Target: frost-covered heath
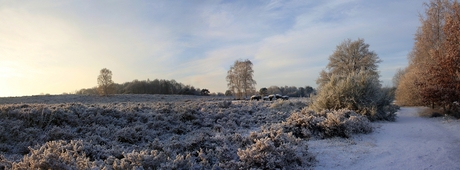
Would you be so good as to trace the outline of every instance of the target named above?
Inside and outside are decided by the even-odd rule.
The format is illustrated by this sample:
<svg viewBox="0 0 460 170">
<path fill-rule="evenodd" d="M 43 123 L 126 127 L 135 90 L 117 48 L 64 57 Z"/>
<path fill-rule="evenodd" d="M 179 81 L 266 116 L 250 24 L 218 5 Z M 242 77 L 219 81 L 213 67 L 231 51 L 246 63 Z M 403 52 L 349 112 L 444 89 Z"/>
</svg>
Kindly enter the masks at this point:
<svg viewBox="0 0 460 170">
<path fill-rule="evenodd" d="M 9 169 L 37 169 L 176 169 L 248 169 L 252 168 L 269 169 L 310 169 L 315 163 L 315 156 L 309 153 L 308 140 L 313 138 L 317 139 L 328 138 L 336 136 L 347 137 L 355 133 L 368 133 L 373 130 L 368 119 L 348 110 L 316 113 L 307 109 L 308 98 L 292 99 L 288 101 L 232 101 L 224 97 L 212 97 L 165 95 L 117 95 L 109 97 L 69 95 L 59 96 L 37 96 L 17 98 L 0 98 L 0 115 L 0 166 Z"/>
</svg>

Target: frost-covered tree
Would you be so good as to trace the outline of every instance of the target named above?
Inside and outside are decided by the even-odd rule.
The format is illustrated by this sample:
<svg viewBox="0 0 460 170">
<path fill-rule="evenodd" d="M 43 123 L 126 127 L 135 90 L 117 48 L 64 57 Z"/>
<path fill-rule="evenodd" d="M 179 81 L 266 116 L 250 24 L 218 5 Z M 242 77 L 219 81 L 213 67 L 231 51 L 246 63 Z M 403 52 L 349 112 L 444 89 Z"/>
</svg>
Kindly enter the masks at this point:
<svg viewBox="0 0 460 170">
<path fill-rule="evenodd" d="M 393 87 L 398 87 L 399 84 L 402 76 L 404 76 L 404 75 L 406 71 L 406 69 L 398 69 L 392 79 Z"/>
<path fill-rule="evenodd" d="M 396 104 L 402 106 L 417 106 L 422 104 L 421 97 L 419 91 L 419 89 L 416 84 L 417 76 L 412 66 L 408 66 L 405 70 L 404 74 L 399 77 L 398 85 L 396 89 L 395 100 L 396 98 Z"/>
<path fill-rule="evenodd" d="M 366 116 L 371 120 L 394 120 L 394 112 L 391 110 L 386 110 L 386 107 L 390 105 L 393 98 L 390 92 L 382 90 L 381 86 L 378 80 L 378 76 L 367 72 L 361 72 L 359 73 L 353 73 L 348 75 L 345 78 L 332 75 L 329 81 L 321 87 L 319 93 L 316 97 L 316 99 L 311 106 L 312 109 L 316 111 L 348 109 L 353 110 L 362 115 Z"/>
<path fill-rule="evenodd" d="M 348 39 L 336 47 L 336 51 L 329 57 L 329 62 L 326 68 L 328 70 L 323 70 L 320 74 L 320 76 L 316 83 L 321 86 L 327 83 L 330 79 L 332 75 L 339 77 L 347 77 L 347 75 L 354 73 L 358 73 L 363 71 L 373 75 L 378 75 L 377 66 L 381 61 L 375 52 L 369 50 L 369 44 L 365 44 L 364 39 L 359 39 L 355 41 Z"/>
<path fill-rule="evenodd" d="M 455 20 L 458 15 L 453 6 L 458 3 L 447 0 L 432 0 L 428 3 L 423 3 L 426 7 L 424 15 L 420 15 L 420 19 L 421 25 L 418 29 L 415 35 L 415 44 L 409 56 L 409 65 L 406 69 L 405 73 L 400 82 L 396 93 L 397 103 L 404 105 L 424 105 L 434 107 L 440 106 L 446 109 L 455 101 L 458 101 L 459 97 L 455 89 L 459 83 L 455 82 L 458 78 L 455 69 L 459 67 L 452 63 L 458 63 L 460 61 L 451 57 L 456 55 L 453 49 L 458 49 L 458 45 L 455 42 L 458 36 L 454 34 L 458 31 L 458 25 L 456 25 Z"/>
<path fill-rule="evenodd" d="M 445 18 L 445 22 L 443 29 L 445 39 L 443 42 L 442 47 L 434 49 L 430 51 L 431 56 L 434 61 L 427 70 L 431 75 L 432 79 L 426 83 L 426 86 L 422 90 L 422 95 L 425 102 L 434 104 L 437 106 L 442 107 L 444 111 L 448 113 L 458 109 L 454 103 L 459 101 L 460 95 L 460 18 L 460 8 L 456 0 L 449 8 Z"/>
<path fill-rule="evenodd" d="M 446 55 L 446 48 L 442 45 L 446 42 L 446 37 L 443 28 L 446 22 L 445 19 L 448 14 L 451 7 L 450 1 L 446 0 L 433 0 L 428 3 L 425 3 L 426 8 L 425 15 L 420 17 L 421 24 L 415 36 L 415 44 L 413 50 L 414 55 L 412 56 L 411 61 L 415 66 L 414 70 L 417 75 L 416 83 L 419 89 L 422 101 L 425 105 L 431 105 L 433 108 L 440 101 L 443 95 L 447 94 L 440 85 L 439 76 L 444 77 L 444 70 L 443 66 L 438 64 L 436 60 Z"/>
<path fill-rule="evenodd" d="M 328 71 L 322 71 L 317 82 L 319 86 L 319 91 L 317 96 L 311 107 L 314 111 L 330 110 L 349 109 L 366 116 L 371 120 L 394 120 L 395 116 L 394 113 L 396 110 L 388 109 L 393 98 L 390 92 L 382 90 L 377 69 L 377 63 L 381 62 L 377 55 L 368 49 L 369 45 L 365 43 L 363 39 L 359 39 L 355 42 L 348 39 L 338 46 L 335 52 L 329 58 L 330 62 L 327 66 Z"/>
<path fill-rule="evenodd" d="M 104 67 L 101 71 L 100 69 L 100 74 L 97 79 L 98 84 L 98 88 L 97 88 L 99 95 L 103 96 L 107 96 L 114 93 L 115 91 L 114 87 L 114 83 L 112 80 L 112 73 L 109 69 L 105 68 Z"/>
<path fill-rule="evenodd" d="M 255 88 L 256 82 L 253 78 L 253 76 L 254 72 L 252 68 L 253 65 L 251 61 L 247 59 L 248 60 L 241 61 L 239 60 L 235 61 L 234 65 L 229 68 L 228 74 L 226 78 L 228 85 L 229 90 L 231 90 L 233 95 L 235 95 L 236 98 L 240 99 L 244 97 L 246 97 L 251 93 L 256 91 Z"/>
</svg>

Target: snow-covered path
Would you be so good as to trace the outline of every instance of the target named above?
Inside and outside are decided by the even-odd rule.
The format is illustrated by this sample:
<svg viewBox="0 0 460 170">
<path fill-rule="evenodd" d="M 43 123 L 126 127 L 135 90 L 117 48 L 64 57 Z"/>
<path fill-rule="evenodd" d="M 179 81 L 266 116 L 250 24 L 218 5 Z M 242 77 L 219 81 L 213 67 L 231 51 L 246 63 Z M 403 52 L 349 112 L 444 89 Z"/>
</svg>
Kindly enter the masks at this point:
<svg viewBox="0 0 460 170">
<path fill-rule="evenodd" d="M 310 141 L 310 152 L 317 154 L 318 163 L 315 169 L 418 169 L 460 169 L 460 121 L 451 119 L 447 120 L 440 118 L 423 118 L 418 116 L 419 110 L 424 108 L 410 107 L 403 107 L 398 113 L 398 117 L 396 122 L 390 122 L 374 123 L 377 127 L 373 133 L 368 135 L 358 135 L 350 139 L 341 139 L 337 138 L 325 140 L 318 140 Z"/>
</svg>

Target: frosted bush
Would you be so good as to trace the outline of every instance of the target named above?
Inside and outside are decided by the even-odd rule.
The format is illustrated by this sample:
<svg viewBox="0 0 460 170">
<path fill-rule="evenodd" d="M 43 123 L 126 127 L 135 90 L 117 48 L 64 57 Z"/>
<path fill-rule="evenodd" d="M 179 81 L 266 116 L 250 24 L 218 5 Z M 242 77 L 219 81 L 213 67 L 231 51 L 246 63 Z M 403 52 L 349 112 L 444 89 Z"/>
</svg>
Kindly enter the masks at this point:
<svg viewBox="0 0 460 170">
<path fill-rule="evenodd" d="M 131 99 L 124 96 L 117 96 L 110 99 L 95 97 L 80 97 L 91 102 L 84 103 L 80 102 L 59 103 L 51 98 L 47 97 L 51 104 L 38 104 L 34 103 L 18 104 L 6 104 L 0 105 L 0 132 L 0 165 L 9 169 L 13 167 L 23 168 L 27 167 L 38 168 L 79 169 L 128 169 L 236 169 L 240 167 L 258 167 L 247 158 L 238 156 L 238 150 L 242 152 L 255 146 L 255 140 L 261 140 L 267 138 L 273 142 L 274 149 L 267 153 L 282 161 L 268 162 L 267 167 L 276 167 L 283 166 L 288 162 L 302 158 L 300 165 L 308 168 L 311 164 L 310 159 L 303 159 L 302 155 L 308 155 L 307 144 L 303 142 L 296 141 L 294 136 L 280 133 L 277 137 L 273 138 L 265 132 L 260 132 L 266 136 L 250 136 L 251 131 L 258 135 L 261 126 L 269 126 L 283 122 L 296 107 L 287 107 L 286 112 L 282 113 L 275 109 L 270 108 L 271 102 L 254 102 L 240 101 L 226 105 L 231 107 L 222 108 L 219 104 L 223 101 L 231 103 L 231 101 L 221 100 L 211 101 L 198 98 L 194 100 L 186 100 L 179 98 L 175 101 L 137 102 L 126 102 Z M 295 153 L 287 159 L 282 157 L 289 153 Z M 151 100 L 150 96 L 136 96 Z M 57 99 L 69 100 L 56 95 Z M 113 98 L 118 98 L 123 101 L 118 101 Z M 161 96 L 166 99 L 171 97 Z M 299 166 L 297 161 L 294 165 Z"/>
<path fill-rule="evenodd" d="M 298 111 L 307 106 L 307 104 L 299 101 L 295 102 L 294 102 L 287 100 L 275 100 L 270 106 L 271 109 L 277 110 L 283 112 L 288 113 L 292 111 Z"/>
<path fill-rule="evenodd" d="M 335 110 L 344 109 L 353 110 L 358 113 L 365 116 L 371 121 L 378 120 L 386 120 L 395 121 L 395 109 L 388 109 L 394 97 L 389 91 L 382 89 L 378 79 L 378 75 L 374 75 L 369 73 L 362 72 L 350 74 L 346 77 L 342 77 L 333 75 L 328 82 L 323 85 L 319 90 L 319 92 L 310 108 L 318 112 L 325 110 Z"/>
<path fill-rule="evenodd" d="M 317 137 L 319 138 L 342 137 L 349 138 L 352 134 L 361 133 L 368 133 L 372 132 L 372 126 L 367 118 L 362 116 L 358 114 L 353 111 L 348 110 L 328 111 L 324 111 L 317 113 L 311 110 L 305 109 L 300 112 L 293 113 L 286 121 L 282 123 L 286 131 L 292 132 L 296 137 L 303 138 Z"/>
<path fill-rule="evenodd" d="M 82 152 L 82 141 L 72 141 L 68 143 L 64 141 L 51 141 L 46 143 L 42 146 L 37 148 L 30 148 L 30 154 L 24 156 L 23 160 L 17 163 L 12 163 L 12 168 L 15 169 L 89 169 L 90 163 L 89 159 L 86 157 L 84 152 Z"/>
<path fill-rule="evenodd" d="M 83 97 L 91 103 L 78 102 L 43 104 L 29 103 L 0 105 L 0 168 L 10 169 L 14 167 L 29 169 L 39 168 L 79 169 L 192 169 L 310 169 L 315 159 L 308 151 L 307 139 L 311 137 L 325 138 L 335 136 L 349 136 L 355 133 L 368 133 L 372 130 L 366 118 L 354 112 L 345 110 L 316 112 L 301 108 L 305 106 L 304 102 L 297 102 L 293 100 L 272 102 L 264 101 L 255 102 L 243 101 L 234 102 L 225 109 L 218 104 L 226 100 L 184 99 L 166 96 L 159 101 L 126 102 L 132 98 L 124 96 L 115 96 L 121 100 Z M 150 96 L 139 95 L 146 100 L 151 100 Z M 97 99 L 103 102 L 93 102 Z"/>
<path fill-rule="evenodd" d="M 49 131 L 48 130 L 46 136 L 48 137 L 45 139 L 46 141 L 63 140 L 70 140 L 74 138 L 71 128 L 68 126 L 61 126 L 63 127 L 57 126 L 53 126 Z"/>
<path fill-rule="evenodd" d="M 218 104 L 220 108 L 229 108 L 232 103 L 231 101 L 221 101 L 223 102 L 219 102 Z"/>
<path fill-rule="evenodd" d="M 6 158 L 2 155 L 0 155 L 0 169 L 11 169 L 12 165 L 12 163 Z"/>
<path fill-rule="evenodd" d="M 259 132 L 255 132 L 251 133 L 249 138 L 254 142 L 245 149 L 238 149 L 238 155 L 241 161 L 238 163 L 239 169 L 248 169 L 252 168 L 257 169 L 296 169 L 310 167 L 315 158 L 308 154 L 308 146 L 305 141 L 295 137 L 290 133 L 284 133 L 282 127 L 278 124 L 269 127 L 265 127 Z"/>
</svg>

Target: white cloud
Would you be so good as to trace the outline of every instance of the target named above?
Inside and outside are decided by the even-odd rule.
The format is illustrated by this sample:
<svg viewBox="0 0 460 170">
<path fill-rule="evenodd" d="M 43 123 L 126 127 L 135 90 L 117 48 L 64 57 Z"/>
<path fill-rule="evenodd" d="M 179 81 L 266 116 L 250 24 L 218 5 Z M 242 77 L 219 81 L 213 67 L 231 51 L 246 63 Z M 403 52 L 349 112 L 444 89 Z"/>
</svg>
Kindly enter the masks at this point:
<svg viewBox="0 0 460 170">
<path fill-rule="evenodd" d="M 28 91 L 21 94 L 58 93 L 95 86 L 98 72 L 105 67 L 111 69 L 114 74 L 114 81 L 120 83 L 137 79 L 172 79 L 201 88 L 207 88 L 214 92 L 226 90 L 225 76 L 228 69 L 236 59 L 249 59 L 254 63 L 255 77 L 259 87 L 275 85 L 315 86 L 315 82 L 320 70 L 325 67 L 336 46 L 347 38 L 355 39 L 363 37 L 370 46 L 384 61 L 381 65 L 382 79 L 388 80 L 395 66 L 404 66 L 407 62 L 405 55 L 412 48 L 414 34 L 418 24 L 417 13 L 423 2 L 403 1 L 363 1 L 359 0 L 316 2 L 271 0 L 262 2 L 248 1 L 233 1 L 173 2 L 169 1 L 149 2 L 115 2 L 46 1 L 38 3 L 21 1 L 15 2 L 1 2 L 0 9 L 0 58 L 4 64 L 0 64 L 0 73 L 8 72 L 17 91 Z M 40 82 L 33 88 L 26 86 L 32 82 Z"/>
</svg>

